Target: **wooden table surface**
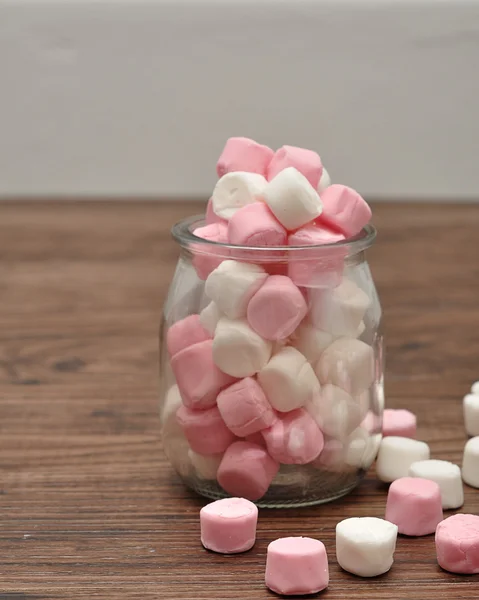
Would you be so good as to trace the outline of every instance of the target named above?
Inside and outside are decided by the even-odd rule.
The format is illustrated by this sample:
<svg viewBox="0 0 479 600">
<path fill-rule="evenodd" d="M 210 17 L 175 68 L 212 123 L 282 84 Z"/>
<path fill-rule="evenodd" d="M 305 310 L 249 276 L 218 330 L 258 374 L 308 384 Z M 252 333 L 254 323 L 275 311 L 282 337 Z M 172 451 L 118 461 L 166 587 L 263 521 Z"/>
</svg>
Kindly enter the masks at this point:
<svg viewBox="0 0 479 600">
<path fill-rule="evenodd" d="M 207 553 L 199 542 L 198 512 L 204 501 L 181 485 L 162 455 L 157 412 L 157 333 L 161 308 L 176 261 L 177 251 L 168 230 L 176 220 L 201 210 L 199 204 L 111 203 L 45 203 L 0 205 L 0 540 L 0 599 L 81 598 L 150 598 L 193 600 L 261 600 L 273 597 L 263 586 L 266 544 L 278 536 L 307 534 L 325 541 L 330 558 L 331 586 L 321 597 L 337 600 L 364 598 L 450 599 L 479 598 L 479 576 L 455 576 L 441 571 L 436 564 L 433 536 L 418 539 L 398 538 L 395 564 L 389 574 L 370 581 L 342 573 L 334 557 L 334 524 L 348 516 L 384 516 L 386 489 L 370 475 L 351 496 L 324 506 L 293 510 L 261 510 L 257 544 L 251 552 L 231 558 Z M 388 407 L 410 407 L 419 417 L 419 437 L 430 443 L 433 457 L 460 462 L 465 438 L 460 400 L 479 374 L 479 206 L 382 204 L 372 207 L 380 236 L 369 257 L 383 304 L 387 353 L 386 398 Z M 479 513 L 479 491 L 465 486 L 466 502 L 461 512 Z"/>
</svg>

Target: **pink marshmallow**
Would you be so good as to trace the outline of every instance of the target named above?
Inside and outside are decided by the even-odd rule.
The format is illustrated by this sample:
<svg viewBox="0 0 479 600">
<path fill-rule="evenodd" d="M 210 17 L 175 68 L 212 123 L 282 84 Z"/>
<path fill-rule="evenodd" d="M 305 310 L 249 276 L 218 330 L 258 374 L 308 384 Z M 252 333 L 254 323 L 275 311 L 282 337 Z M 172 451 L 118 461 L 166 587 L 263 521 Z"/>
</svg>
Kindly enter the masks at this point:
<svg viewBox="0 0 479 600">
<path fill-rule="evenodd" d="M 210 225 L 216 223 L 221 223 L 227 225 L 228 222 L 217 215 L 215 213 L 213 209 L 213 204 L 212 199 L 211 197 L 208 201 L 205 216 L 205 221 L 206 225 Z"/>
<path fill-rule="evenodd" d="M 278 539 L 270 543 L 267 549 L 267 556 L 265 578 L 266 586 L 274 592 L 283 595 L 305 595 L 314 594 L 328 587 L 329 581 L 329 575 L 328 558 L 324 544 L 317 540 L 305 537 L 290 537 Z"/>
<path fill-rule="evenodd" d="M 288 272 L 290 277 L 297 286 L 336 287 L 341 281 L 344 265 L 344 260 L 347 254 L 346 247 L 338 246 L 291 251 Z M 326 226 L 312 223 L 299 229 L 288 237 L 288 246 L 319 246 L 333 244 L 345 240 L 345 236 L 341 233 L 332 230 Z"/>
<path fill-rule="evenodd" d="M 259 384 L 252 377 L 246 377 L 223 390 L 217 397 L 217 404 L 224 421 L 231 431 L 238 437 L 245 437 L 269 427 L 276 421 L 276 415 Z"/>
<path fill-rule="evenodd" d="M 269 164 L 274 155 L 273 150 L 266 146 L 258 143 L 251 139 L 243 137 L 233 137 L 228 139 L 224 148 L 218 160 L 216 168 L 217 173 L 220 178 L 227 173 L 240 171 L 260 174 L 265 176 Z"/>
<path fill-rule="evenodd" d="M 385 409 L 383 415 L 383 422 L 382 431 L 383 437 L 394 436 L 405 437 L 415 439 L 416 437 L 416 416 L 411 412 L 407 410 L 397 409 Z"/>
<path fill-rule="evenodd" d="M 445 570 L 453 573 L 462 574 L 474 574 L 479 573 L 479 516 L 468 514 L 456 514 L 446 519 L 439 524 L 436 530 L 435 540 L 438 565 Z"/>
<path fill-rule="evenodd" d="M 221 390 L 234 382 L 235 378 L 223 373 L 215 364 L 213 360 L 213 340 L 207 340 L 188 347 L 175 354 L 171 359 L 171 366 L 184 403 L 187 407 L 198 410 L 209 408 L 216 405 L 216 398 Z"/>
<path fill-rule="evenodd" d="M 191 248 L 193 255 L 193 264 L 200 279 L 205 280 L 211 272 L 215 269 L 227 258 L 229 254 L 227 249 L 203 244 L 192 244 Z M 211 242 L 224 244 L 228 244 L 227 225 L 223 222 L 218 222 L 194 229 L 194 235 Z"/>
<path fill-rule="evenodd" d="M 268 167 L 267 176 L 269 182 L 281 171 L 289 167 L 294 167 L 307 178 L 314 189 L 318 188 L 319 182 L 323 171 L 323 167 L 320 156 L 316 152 L 302 148 L 290 146 L 284 146 L 276 151 Z"/>
<path fill-rule="evenodd" d="M 385 519 L 398 526 L 398 533 L 409 536 L 422 536 L 434 533 L 438 524 L 443 520 L 443 514 L 440 488 L 438 484 L 427 479 L 407 477 L 403 477 L 394 481 L 389 488 L 386 508 Z"/>
<path fill-rule="evenodd" d="M 166 338 L 167 348 L 170 356 L 173 356 L 182 350 L 192 345 L 211 339 L 211 335 L 204 329 L 200 322 L 200 318 L 198 314 L 193 314 L 172 324 L 168 330 Z"/>
<path fill-rule="evenodd" d="M 364 199 L 353 189 L 340 184 L 333 184 L 324 190 L 321 194 L 321 200 L 323 205 L 323 209 L 322 213 L 318 219 L 318 222 L 324 223 L 340 231 L 347 237 L 353 236 L 359 233 L 364 226 L 371 220 L 371 209 Z"/>
<path fill-rule="evenodd" d="M 247 317 L 250 327 L 263 338 L 272 341 L 283 339 L 291 335 L 307 313 L 307 304 L 303 295 L 294 283 L 287 276 L 275 275 L 269 277 L 263 285 L 252 297 L 247 307 Z"/>
<path fill-rule="evenodd" d="M 303 409 L 297 409 L 283 414 L 271 427 L 262 432 L 269 454 L 277 461 L 284 464 L 306 464 L 316 459 L 324 448 L 324 440 L 323 435 L 317 424 L 310 414 Z"/>
<path fill-rule="evenodd" d="M 243 498 L 225 498 L 211 503 L 202 508 L 200 512 L 201 541 L 204 547 L 215 552 L 225 554 L 232 554 L 244 552 L 252 548 L 256 539 L 256 531 L 258 516 L 258 508 L 251 502 Z"/>
<path fill-rule="evenodd" d="M 221 453 L 225 451 L 235 440 L 235 436 L 226 426 L 217 407 L 212 408 L 200 411 L 192 410 L 184 406 L 180 406 L 177 411 L 176 415 L 177 421 L 182 429 L 189 443 L 192 450 L 200 454 L 209 455 Z"/>
<path fill-rule="evenodd" d="M 217 480 L 220 486 L 229 494 L 246 498 L 252 501 L 259 500 L 267 491 L 279 469 L 279 464 L 260 446 L 246 441 L 238 441 L 228 447 L 218 470 Z"/>
<path fill-rule="evenodd" d="M 265 203 L 261 202 L 256 202 L 252 204 L 246 205 L 235 212 L 231 218 L 228 225 L 228 235 L 230 243 L 237 245 L 269 247 L 282 246 L 286 244 L 287 240 L 287 232 L 283 227 L 276 219 L 271 211 Z"/>
</svg>

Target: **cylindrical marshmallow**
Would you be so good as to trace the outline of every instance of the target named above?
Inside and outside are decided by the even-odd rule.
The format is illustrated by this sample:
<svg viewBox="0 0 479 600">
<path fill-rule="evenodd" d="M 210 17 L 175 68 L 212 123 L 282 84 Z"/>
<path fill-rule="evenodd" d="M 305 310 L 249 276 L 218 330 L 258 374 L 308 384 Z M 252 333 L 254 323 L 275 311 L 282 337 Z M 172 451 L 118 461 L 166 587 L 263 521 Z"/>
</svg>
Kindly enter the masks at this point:
<svg viewBox="0 0 479 600">
<path fill-rule="evenodd" d="M 479 435 L 479 394 L 467 394 L 463 400 L 463 408 L 465 427 L 466 431 L 469 436 L 475 436 Z"/>
<path fill-rule="evenodd" d="M 316 364 L 324 350 L 336 339 L 332 334 L 316 328 L 308 323 L 303 322 L 293 333 L 290 339 L 290 344 L 306 357 L 306 358 L 312 365 Z"/>
<path fill-rule="evenodd" d="M 312 221 L 321 214 L 322 206 L 318 193 L 298 170 L 293 167 L 288 167 L 277 174 L 262 191 L 262 197 L 273 213 L 286 230 L 293 231 Z"/>
<path fill-rule="evenodd" d="M 272 591 L 282 595 L 303 595 L 314 594 L 327 588 L 329 583 L 329 575 L 328 558 L 324 544 L 317 540 L 305 537 L 289 537 L 275 540 L 268 545 L 267 552 L 265 579 L 266 586 Z"/>
<path fill-rule="evenodd" d="M 175 432 L 176 431 L 182 431 L 176 419 L 176 413 L 178 409 L 182 404 L 182 399 L 177 385 L 173 385 L 167 392 L 160 412 L 160 418 L 162 426 L 162 430 Z"/>
<path fill-rule="evenodd" d="M 320 387 L 318 380 L 310 364 L 302 354 L 294 348 L 286 346 L 277 352 L 258 374 L 258 380 L 269 401 L 273 408 L 281 412 L 287 412 L 303 406 L 314 398 L 319 393 Z"/>
<path fill-rule="evenodd" d="M 332 343 L 322 354 L 315 368 L 316 373 L 321 384 L 329 383 L 337 386 L 349 393 L 353 397 L 358 396 L 370 387 L 374 379 L 374 355 L 372 347 L 359 340 L 350 338 L 339 338 Z"/>
<path fill-rule="evenodd" d="M 416 438 L 416 416 L 410 411 L 402 409 L 385 409 L 383 413 L 383 418 L 382 433 L 384 437 L 392 436 L 407 437 L 412 439 Z"/>
<path fill-rule="evenodd" d="M 224 260 L 208 277 L 205 284 L 205 292 L 208 297 L 215 302 L 219 310 L 231 319 L 241 318 L 246 315 L 248 303 L 252 297 L 261 287 L 267 279 L 268 275 L 260 266 L 252 264 L 244 263 L 233 260 Z"/>
<path fill-rule="evenodd" d="M 330 186 L 321 193 L 321 200 L 323 204 L 323 211 L 320 220 L 343 233 L 348 237 L 358 234 L 361 230 L 371 219 L 371 209 L 364 199 L 354 190 L 344 185 L 335 184 Z"/>
<path fill-rule="evenodd" d="M 183 319 L 177 321 L 168 328 L 166 339 L 168 351 L 171 357 L 184 349 L 194 344 L 202 342 L 212 338 L 211 334 L 203 327 L 198 314 L 192 314 Z"/>
<path fill-rule="evenodd" d="M 318 328 L 329 332 L 335 336 L 355 337 L 361 322 L 370 304 L 369 296 L 351 280 L 344 278 L 339 286 L 331 289 L 318 289 L 314 288 L 309 290 L 310 319 L 313 324 Z"/>
<path fill-rule="evenodd" d="M 208 455 L 200 454 L 190 449 L 189 452 L 189 457 L 196 474 L 200 479 L 209 480 L 216 480 L 218 469 L 223 457 L 223 453 Z"/>
<path fill-rule="evenodd" d="M 272 426 L 277 419 L 276 414 L 267 399 L 262 389 L 255 379 L 248 377 L 233 384 L 221 392 L 217 398 L 217 404 L 220 412 L 228 428 L 238 437 L 245 437 Z"/>
<path fill-rule="evenodd" d="M 477 488 L 479 488 L 479 436 L 470 439 L 466 444 L 464 450 L 462 466 L 462 477 L 464 482 L 470 486 Z"/>
<path fill-rule="evenodd" d="M 282 415 L 269 429 L 262 430 L 269 454 L 277 461 L 284 464 L 306 464 L 317 458 L 323 449 L 324 443 L 323 434 L 312 417 L 304 409 L 298 409 Z"/>
<path fill-rule="evenodd" d="M 243 137 L 231 137 L 227 141 L 215 167 L 219 178 L 227 173 L 239 171 L 255 173 L 266 176 L 268 166 L 274 155 L 274 151 L 265 145 L 262 145 L 251 139 Z"/>
<path fill-rule="evenodd" d="M 201 312 L 199 316 L 199 320 L 202 326 L 210 335 L 210 336 L 214 336 L 218 322 L 224 315 L 219 309 L 215 302 L 210 302 Z"/>
<path fill-rule="evenodd" d="M 228 447 L 218 470 L 217 479 L 220 486 L 229 494 L 246 498 L 252 501 L 257 501 L 265 494 L 279 469 L 279 463 L 272 458 L 264 448 L 256 444 L 244 441 L 238 441 Z"/>
<path fill-rule="evenodd" d="M 271 160 L 268 166 L 267 175 L 268 180 L 272 179 L 285 169 L 293 167 L 299 171 L 308 181 L 314 189 L 318 189 L 323 172 L 323 168 L 320 156 L 315 152 L 311 150 L 298 147 L 290 146 L 285 145 L 277 150 Z"/>
<path fill-rule="evenodd" d="M 207 206 L 205 214 L 205 221 L 206 225 L 210 225 L 214 223 L 222 223 L 226 225 L 227 225 L 227 221 L 226 221 L 222 219 L 214 213 L 212 198 L 210 198 L 207 204 Z"/>
<path fill-rule="evenodd" d="M 332 184 L 332 181 L 330 176 L 328 172 L 324 166 L 323 165 L 323 170 L 318 186 L 318 193 L 321 193 L 320 194 L 328 187 Z"/>
<path fill-rule="evenodd" d="M 473 383 L 471 387 L 471 393 L 474 394 L 479 395 L 479 381 L 477 381 Z"/>
<path fill-rule="evenodd" d="M 225 498 L 211 503 L 202 508 L 200 512 L 201 542 L 204 547 L 215 552 L 225 554 L 232 554 L 244 552 L 252 548 L 256 539 L 256 531 L 258 515 L 258 508 L 251 502 L 243 498 Z"/>
<path fill-rule="evenodd" d="M 464 494 L 460 467 L 450 462 L 441 460 L 424 460 L 417 461 L 411 464 L 409 470 L 409 477 L 417 477 L 434 481 L 439 485 L 441 491 L 442 505 L 444 509 L 456 509 L 463 505 L 464 501 Z"/>
<path fill-rule="evenodd" d="M 191 410 L 185 406 L 180 406 L 176 414 L 178 422 L 182 428 L 187 439 L 192 449 L 197 453 L 208 455 L 223 453 L 236 439 L 234 435 L 226 426 L 217 407 L 212 408 L 200 411 L 196 410 Z"/>
<path fill-rule="evenodd" d="M 259 247 L 269 247 L 282 246 L 286 245 L 287 239 L 287 232 L 274 216 L 266 204 L 262 202 L 257 202 L 245 206 L 240 209 L 231 217 L 228 227 L 228 236 L 230 244 Z"/>
<path fill-rule="evenodd" d="M 336 525 L 336 554 L 339 565 L 345 570 L 353 574 L 363 577 L 374 577 L 389 571 L 393 563 L 397 537 L 398 527 L 391 523 L 382 519 L 371 517 L 358 517 L 345 519 Z"/>
<path fill-rule="evenodd" d="M 274 275 L 269 277 L 256 293 L 252 296 L 247 308 L 247 318 L 251 328 L 265 339 L 273 341 L 284 339 L 291 335 L 307 313 L 307 305 L 303 295 L 299 289 L 288 276 Z"/>
<path fill-rule="evenodd" d="M 231 320 L 227 318 L 221 318 L 217 325 L 213 342 L 213 355 L 214 361 L 221 371 L 238 378 L 252 376 L 265 367 L 271 357 L 272 349 L 272 344 L 255 333 L 244 320 Z"/>
<path fill-rule="evenodd" d="M 209 408 L 215 405 L 218 393 L 225 387 L 234 382 L 234 378 L 227 374 L 214 363 L 214 340 L 208 340 L 188 347 L 175 354 L 171 359 L 171 366 L 184 402 L 186 406 L 199 410 Z"/>
<path fill-rule="evenodd" d="M 391 485 L 388 492 L 385 517 L 387 521 L 391 522 L 398 526 L 398 533 L 409 536 L 422 536 L 434 533 L 438 524 L 443 520 L 443 514 L 440 489 L 437 483 L 426 479 L 405 477 L 396 480 Z"/>
<path fill-rule="evenodd" d="M 440 567 L 449 572 L 460 574 L 472 574 L 479 573 L 479 516 L 468 514 L 457 514 L 446 519 L 439 524 L 436 530 L 435 543 L 438 563 Z"/>
<path fill-rule="evenodd" d="M 227 173 L 219 179 L 213 191 L 212 198 L 213 209 L 216 215 L 223 219 L 230 220 L 237 210 L 246 205 L 251 204 L 261 199 L 262 195 L 268 184 L 265 178 L 259 174 L 239 171 Z"/>
<path fill-rule="evenodd" d="M 229 256 L 229 250 L 220 246 L 216 247 L 212 244 L 206 245 L 198 243 L 193 243 L 191 247 L 193 258 L 192 262 L 198 276 L 201 280 L 205 280 L 212 271 L 219 266 L 224 259 Z M 227 225 L 223 222 L 217 222 L 202 227 L 196 228 L 194 232 L 195 236 L 217 244 L 228 244 Z"/>
<path fill-rule="evenodd" d="M 380 445 L 376 465 L 376 475 L 381 481 L 390 482 L 400 478 L 409 476 L 409 470 L 412 464 L 417 461 L 428 460 L 430 456 L 430 450 L 428 445 L 421 441 L 401 437 L 391 436 L 392 437 L 383 438 Z"/>
<path fill-rule="evenodd" d="M 340 388 L 330 384 L 326 384 L 321 388 L 321 392 L 313 397 L 305 406 L 305 408 L 315 420 L 322 431 L 329 436 L 342 440 L 348 436 L 351 432 L 359 426 L 365 415 L 364 407 L 357 401 L 352 398 L 349 394 Z"/>
</svg>

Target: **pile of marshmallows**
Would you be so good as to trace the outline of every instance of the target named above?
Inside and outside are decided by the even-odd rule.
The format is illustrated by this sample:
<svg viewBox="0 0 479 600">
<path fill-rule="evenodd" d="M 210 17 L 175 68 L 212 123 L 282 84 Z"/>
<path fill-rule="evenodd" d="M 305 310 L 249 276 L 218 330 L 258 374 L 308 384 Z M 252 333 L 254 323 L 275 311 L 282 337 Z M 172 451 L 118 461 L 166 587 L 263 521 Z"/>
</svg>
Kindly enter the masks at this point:
<svg viewBox="0 0 479 600">
<path fill-rule="evenodd" d="M 457 514 L 444 519 L 443 509 L 459 508 L 464 500 L 460 468 L 446 461 L 430 460 L 429 445 L 414 439 L 416 434 L 416 416 L 409 411 L 388 409 L 384 414 L 383 439 L 380 446 L 376 470 L 381 481 L 390 482 L 384 519 L 372 517 L 347 518 L 336 525 L 336 555 L 338 563 L 344 570 L 361 577 L 374 577 L 387 572 L 392 567 L 398 534 L 417 537 L 434 533 L 438 564 L 445 570 L 460 574 L 479 573 L 479 517 L 471 514 Z M 326 548 L 321 541 L 306 537 L 286 537 L 270 542 L 267 551 L 265 583 L 274 592 L 284 595 L 300 595 L 317 593 L 327 588 L 329 583 L 329 569 Z M 200 510 L 201 540 L 204 547 L 215 552 L 230 554 L 245 552 L 255 545 L 258 508 L 245 498 L 227 498 L 209 504 Z M 464 399 L 464 414 L 467 433 L 477 435 L 467 442 L 464 450 L 462 476 L 465 482 L 474 487 L 479 487 L 479 381 Z"/>
<path fill-rule="evenodd" d="M 279 261 L 265 265 L 254 250 L 235 261 L 235 250 L 196 245 L 193 262 L 210 302 L 202 312 L 173 323 L 167 333 L 167 348 L 177 385 L 170 389 L 164 410 L 163 423 L 164 435 L 179 425 L 190 447 L 189 457 L 198 477 L 216 480 L 227 493 L 256 501 L 266 493 L 282 464 L 312 464 L 322 469 L 328 461 L 369 467 L 378 448 L 366 453 L 369 431 L 360 427 L 369 408 L 369 389 L 375 377 L 373 348 L 358 338 L 365 329 L 363 319 L 372 300 L 355 282 L 343 277 L 345 249 L 341 244 L 327 247 L 327 253 L 319 256 L 312 249 L 296 258 L 284 248 Z M 216 164 L 219 178 L 208 206 L 206 226 L 195 229 L 195 235 L 209 241 L 227 243 L 247 248 L 335 244 L 359 233 L 371 218 L 370 208 L 357 192 L 343 185 L 331 185 L 318 153 L 285 145 L 276 152 L 247 138 L 230 138 Z"/>
</svg>

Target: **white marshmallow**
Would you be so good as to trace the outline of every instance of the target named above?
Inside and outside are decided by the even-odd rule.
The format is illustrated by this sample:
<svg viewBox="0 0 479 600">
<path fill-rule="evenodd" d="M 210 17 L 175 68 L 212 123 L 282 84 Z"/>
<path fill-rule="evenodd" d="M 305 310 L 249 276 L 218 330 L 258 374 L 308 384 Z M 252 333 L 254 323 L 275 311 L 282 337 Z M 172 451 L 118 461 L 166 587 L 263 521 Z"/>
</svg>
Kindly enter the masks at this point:
<svg viewBox="0 0 479 600">
<path fill-rule="evenodd" d="M 166 434 L 173 435 L 177 433 L 183 435 L 183 431 L 177 421 L 176 416 L 177 409 L 182 405 L 182 399 L 177 385 L 175 384 L 167 391 L 165 399 L 160 412 L 160 419 L 162 426 L 162 432 L 164 436 Z"/>
<path fill-rule="evenodd" d="M 292 347 L 286 346 L 273 356 L 266 366 L 258 374 L 258 381 L 273 408 L 281 412 L 288 412 L 303 406 L 319 394 L 320 386 L 317 378 L 310 364 L 300 352 Z"/>
<path fill-rule="evenodd" d="M 450 462 L 441 460 L 421 460 L 411 464 L 409 471 L 409 477 L 417 477 L 434 481 L 439 485 L 441 492 L 442 505 L 444 509 L 456 509 L 463 505 L 464 501 L 464 494 L 460 468 L 456 465 Z"/>
<path fill-rule="evenodd" d="M 368 432 L 359 426 L 350 435 L 345 444 L 344 457 L 344 462 L 351 467 L 363 468 L 369 457 L 369 442 L 370 438 Z"/>
<path fill-rule="evenodd" d="M 465 446 L 464 450 L 462 468 L 462 477 L 465 483 L 475 488 L 479 488 L 479 435 L 468 440 Z"/>
<path fill-rule="evenodd" d="M 163 406 L 160 412 L 161 430 L 164 451 L 171 464 L 182 477 L 188 477 L 191 469 L 191 462 L 188 454 L 190 447 L 188 442 L 176 418 L 176 413 L 178 409 L 182 404 L 182 399 L 177 385 L 173 385 L 167 392 Z"/>
<path fill-rule="evenodd" d="M 335 288 L 320 289 L 311 288 L 308 295 L 309 301 L 311 322 L 318 328 L 328 332 L 335 336 L 357 337 L 359 332 L 362 320 L 370 304 L 370 300 L 367 294 L 351 280 L 344 278 L 341 284 Z"/>
<path fill-rule="evenodd" d="M 383 436 L 379 433 L 375 434 L 368 434 L 367 446 L 362 458 L 361 465 L 362 469 L 368 470 L 376 458 L 378 454 L 379 449 L 382 437 Z"/>
<path fill-rule="evenodd" d="M 322 213 L 322 204 L 318 193 L 311 185 L 305 176 L 293 167 L 288 167 L 277 174 L 264 189 L 263 198 L 279 222 L 289 231 L 294 230 L 312 221 Z"/>
<path fill-rule="evenodd" d="M 342 440 L 346 438 L 353 430 L 357 428 L 363 419 L 367 411 L 359 402 L 354 400 L 349 394 L 340 388 L 331 384 L 327 384 L 322 387 L 320 394 L 316 394 L 306 405 L 305 408 L 315 420 L 322 431 L 329 436 Z"/>
<path fill-rule="evenodd" d="M 267 180 L 260 174 L 236 171 L 227 173 L 219 179 L 213 191 L 212 198 L 212 204 L 214 213 L 223 219 L 229 220 L 235 213 L 239 209 L 260 199 L 264 190 L 268 184 Z"/>
<path fill-rule="evenodd" d="M 477 381 L 473 383 L 471 387 L 471 393 L 474 394 L 479 395 L 479 381 Z"/>
<path fill-rule="evenodd" d="M 245 320 L 233 320 L 223 317 L 218 323 L 213 342 L 213 360 L 220 370 L 229 375 L 240 378 L 252 376 L 265 367 L 271 357 L 272 349 L 272 343 L 263 339 L 251 329 Z"/>
<path fill-rule="evenodd" d="M 332 182 L 329 174 L 327 170 L 323 167 L 323 169 L 321 177 L 318 186 L 318 193 L 321 194 L 326 188 L 330 186 Z"/>
<path fill-rule="evenodd" d="M 318 361 L 322 353 L 330 344 L 341 336 L 336 336 L 330 333 L 315 327 L 307 323 L 302 323 L 297 329 L 290 338 L 290 345 L 296 348 L 313 364 Z M 365 325 L 362 320 L 354 337 L 358 338 L 365 331 Z"/>
<path fill-rule="evenodd" d="M 379 480 L 386 482 L 392 482 L 400 478 L 409 476 L 409 467 L 415 462 L 429 459 L 430 455 L 430 450 L 428 445 L 424 442 L 408 438 L 393 436 L 382 438 L 379 448 L 376 465 L 376 474 Z"/>
<path fill-rule="evenodd" d="M 465 427 L 467 434 L 471 436 L 475 436 L 479 435 L 479 394 L 467 394 L 463 400 L 463 411 L 464 417 Z"/>
<path fill-rule="evenodd" d="M 267 279 L 268 275 L 259 265 L 244 263 L 232 260 L 225 260 L 213 271 L 209 275 L 205 284 L 205 293 L 211 300 L 215 302 L 219 310 L 231 319 L 237 319 L 245 316 L 248 303 L 251 298 Z"/>
<path fill-rule="evenodd" d="M 183 433 L 182 435 L 175 437 L 171 437 L 163 435 L 164 447 L 164 452 L 168 459 L 179 475 L 185 478 L 189 477 L 191 473 L 191 463 L 189 455 L 190 447 L 186 438 Z"/>
<path fill-rule="evenodd" d="M 220 310 L 215 302 L 211 302 L 200 312 L 199 319 L 201 324 L 204 328 L 210 335 L 214 336 L 215 330 L 220 318 L 224 316 Z"/>
<path fill-rule="evenodd" d="M 223 457 L 223 453 L 210 455 L 202 455 L 190 449 L 189 452 L 189 458 L 193 466 L 198 477 L 205 480 L 214 480 L 216 479 L 219 466 Z"/>
<path fill-rule="evenodd" d="M 358 396 L 370 387 L 374 379 L 374 356 L 372 347 L 357 339 L 339 338 L 324 350 L 315 368 L 316 375 L 322 385 L 330 383 L 339 387 L 347 392 L 352 396 Z"/>
<path fill-rule="evenodd" d="M 336 554 L 339 565 L 346 571 L 362 577 L 374 577 L 388 572 L 393 563 L 398 530 L 396 525 L 382 519 L 371 517 L 356 517 L 343 520 L 336 527 Z"/>
</svg>

